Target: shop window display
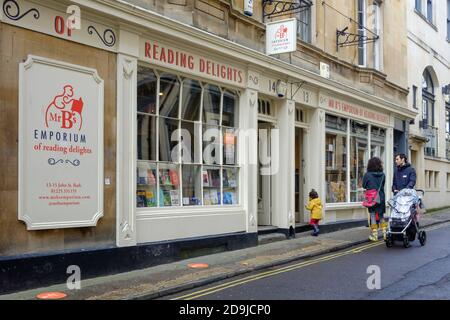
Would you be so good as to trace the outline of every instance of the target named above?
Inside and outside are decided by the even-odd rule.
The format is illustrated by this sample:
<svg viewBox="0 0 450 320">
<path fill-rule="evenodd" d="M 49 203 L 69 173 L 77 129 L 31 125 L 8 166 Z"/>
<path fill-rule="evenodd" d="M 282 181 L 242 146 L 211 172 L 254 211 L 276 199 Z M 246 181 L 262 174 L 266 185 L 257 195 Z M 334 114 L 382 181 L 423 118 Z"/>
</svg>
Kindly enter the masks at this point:
<svg viewBox="0 0 450 320">
<path fill-rule="evenodd" d="M 327 203 L 336 203 L 347 202 L 347 120 L 337 117 L 327 115 L 326 122 L 326 141 L 325 145 L 326 161 L 326 180 L 327 192 L 326 199 Z"/>
<path fill-rule="evenodd" d="M 355 121 L 351 121 L 350 150 L 350 184 L 351 182 L 350 191 L 350 202 L 360 202 L 364 201 L 364 190 L 362 186 L 363 177 L 366 171 L 366 166 L 369 159 L 368 148 L 368 126 Z"/>
<path fill-rule="evenodd" d="M 156 71 L 143 66 L 138 67 L 137 135 L 136 207 L 163 207 L 239 205 L 238 193 L 239 189 L 238 181 L 239 169 L 237 158 L 238 94 L 233 91 L 194 80 Z"/>
<path fill-rule="evenodd" d="M 386 130 L 375 126 L 331 115 L 326 115 L 325 159 L 326 169 L 326 186 L 327 190 L 326 203 L 358 203 L 364 200 L 364 191 L 362 187 L 362 181 L 367 169 L 367 164 L 370 157 L 378 156 L 385 163 Z M 370 142 L 369 139 L 369 131 L 370 133 Z"/>
</svg>

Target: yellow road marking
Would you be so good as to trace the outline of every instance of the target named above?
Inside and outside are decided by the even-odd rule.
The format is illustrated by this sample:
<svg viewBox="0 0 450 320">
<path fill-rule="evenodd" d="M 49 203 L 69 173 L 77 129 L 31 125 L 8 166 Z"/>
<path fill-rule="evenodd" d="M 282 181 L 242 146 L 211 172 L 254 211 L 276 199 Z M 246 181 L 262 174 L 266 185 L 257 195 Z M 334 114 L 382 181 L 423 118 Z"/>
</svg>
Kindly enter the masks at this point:
<svg viewBox="0 0 450 320">
<path fill-rule="evenodd" d="M 191 300 L 220 291 L 239 285 L 271 276 L 290 271 L 322 262 L 327 261 L 351 254 L 359 253 L 363 251 L 371 248 L 376 247 L 384 243 L 383 241 L 379 241 L 379 242 L 367 244 L 354 249 L 349 250 L 339 253 L 329 255 L 311 260 L 305 261 L 292 265 L 273 270 L 268 271 L 236 280 L 212 287 L 205 289 L 201 290 L 172 299 L 170 300 Z"/>
</svg>

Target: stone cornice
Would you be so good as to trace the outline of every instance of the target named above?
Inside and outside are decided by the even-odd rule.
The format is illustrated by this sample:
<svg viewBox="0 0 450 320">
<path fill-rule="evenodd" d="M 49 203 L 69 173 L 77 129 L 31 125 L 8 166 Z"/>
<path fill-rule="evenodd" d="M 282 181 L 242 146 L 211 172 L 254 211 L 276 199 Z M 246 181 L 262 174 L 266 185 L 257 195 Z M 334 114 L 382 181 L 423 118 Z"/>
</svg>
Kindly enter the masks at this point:
<svg viewBox="0 0 450 320">
<path fill-rule="evenodd" d="M 162 24 L 167 29 L 166 34 L 181 41 L 189 40 L 205 48 L 209 48 L 210 50 L 235 59 L 237 58 L 249 66 L 263 67 L 270 71 L 283 74 L 287 77 L 299 79 L 319 88 L 322 88 L 334 93 L 348 96 L 359 101 L 376 107 L 384 110 L 389 113 L 393 112 L 406 118 L 415 118 L 416 112 L 410 110 L 397 104 L 382 98 L 368 94 L 351 86 L 329 79 L 323 78 L 318 74 L 280 60 L 266 55 L 260 52 L 222 38 L 189 25 L 181 23 L 157 13 L 131 4 L 120 0 L 73 0 L 72 2 L 113 17 L 115 19 L 130 24 L 134 24 L 155 32 L 160 32 Z"/>
</svg>

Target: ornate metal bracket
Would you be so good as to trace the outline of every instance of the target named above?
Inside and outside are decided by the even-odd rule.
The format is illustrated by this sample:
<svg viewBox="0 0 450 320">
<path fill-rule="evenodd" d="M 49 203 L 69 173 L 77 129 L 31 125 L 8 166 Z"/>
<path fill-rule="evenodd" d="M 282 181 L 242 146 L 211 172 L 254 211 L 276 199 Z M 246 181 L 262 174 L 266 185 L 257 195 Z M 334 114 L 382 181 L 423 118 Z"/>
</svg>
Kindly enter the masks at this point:
<svg viewBox="0 0 450 320">
<path fill-rule="evenodd" d="M 297 13 L 309 8 L 313 5 L 311 0 L 297 0 L 294 2 L 281 1 L 273 0 L 263 0 L 263 18 L 267 17 L 272 18 L 270 17 L 275 17 L 292 14 L 293 13 Z"/>
<path fill-rule="evenodd" d="M 337 29 L 336 34 L 336 47 L 337 51 L 339 51 L 339 47 L 343 47 L 361 44 L 365 44 L 374 42 L 379 39 L 379 35 L 374 35 L 373 37 L 369 37 L 364 35 L 349 33 L 347 31 L 348 27 L 345 27 L 345 28 L 341 30 Z M 345 38 L 344 40 L 340 41 L 341 38 Z"/>
<path fill-rule="evenodd" d="M 296 95 L 303 85 L 306 84 L 306 81 L 302 81 L 298 82 L 294 82 L 290 83 L 291 85 L 291 100 L 293 100 Z M 295 93 L 293 87 L 293 86 L 295 85 L 296 86 Z"/>
</svg>

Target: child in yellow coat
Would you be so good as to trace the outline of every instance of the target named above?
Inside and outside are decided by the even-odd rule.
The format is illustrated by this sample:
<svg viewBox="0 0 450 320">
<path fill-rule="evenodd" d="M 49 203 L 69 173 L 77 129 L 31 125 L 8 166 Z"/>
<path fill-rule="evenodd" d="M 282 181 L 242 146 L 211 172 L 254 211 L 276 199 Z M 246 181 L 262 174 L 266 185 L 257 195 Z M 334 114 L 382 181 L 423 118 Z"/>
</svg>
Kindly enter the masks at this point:
<svg viewBox="0 0 450 320">
<path fill-rule="evenodd" d="M 314 228 L 314 230 L 312 234 L 314 236 L 318 236 L 319 232 L 319 223 L 322 218 L 322 212 L 323 206 L 317 192 L 316 192 L 313 188 L 309 194 L 309 203 L 305 206 L 307 210 L 311 211 L 310 225 Z"/>
</svg>

